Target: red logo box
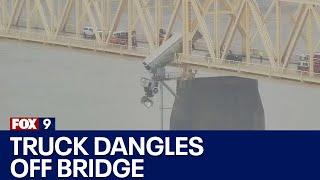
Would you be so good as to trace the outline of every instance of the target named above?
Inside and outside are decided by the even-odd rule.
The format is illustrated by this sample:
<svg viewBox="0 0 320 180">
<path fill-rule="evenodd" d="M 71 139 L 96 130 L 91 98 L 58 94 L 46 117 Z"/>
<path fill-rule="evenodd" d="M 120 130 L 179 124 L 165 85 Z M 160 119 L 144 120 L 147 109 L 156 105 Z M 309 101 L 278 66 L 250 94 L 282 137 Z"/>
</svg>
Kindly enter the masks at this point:
<svg viewBox="0 0 320 180">
<path fill-rule="evenodd" d="M 10 130 L 13 131 L 38 131 L 39 129 L 39 118 L 31 117 L 11 117 L 10 120 Z"/>
</svg>

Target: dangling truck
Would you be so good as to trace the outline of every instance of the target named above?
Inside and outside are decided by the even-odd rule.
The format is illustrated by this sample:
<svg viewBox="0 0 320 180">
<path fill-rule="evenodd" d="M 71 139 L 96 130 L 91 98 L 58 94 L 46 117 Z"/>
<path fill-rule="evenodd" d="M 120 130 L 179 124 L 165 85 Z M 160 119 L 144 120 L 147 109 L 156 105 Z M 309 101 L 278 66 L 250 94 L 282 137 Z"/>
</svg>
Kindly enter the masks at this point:
<svg viewBox="0 0 320 180">
<path fill-rule="evenodd" d="M 154 102 L 150 99 L 152 98 L 158 93 L 159 89 L 159 85 L 160 83 L 164 83 L 165 80 L 167 80 L 166 76 L 165 67 L 169 64 L 174 61 L 175 54 L 177 53 L 181 53 L 182 51 L 182 34 L 175 34 L 166 41 L 156 50 L 144 60 L 143 64 L 146 70 L 151 74 L 151 78 L 141 78 L 141 84 L 144 89 L 145 94 L 146 95 L 141 98 L 141 103 L 145 105 L 148 108 L 152 107 L 153 103 Z"/>
<path fill-rule="evenodd" d="M 152 98 L 158 93 L 159 89 L 159 85 L 160 83 L 166 87 L 173 95 L 173 91 L 166 85 L 165 81 L 171 80 L 173 79 L 177 79 L 178 77 L 171 76 L 166 72 L 165 68 L 172 62 L 173 62 L 177 53 L 181 53 L 183 48 L 183 36 L 179 33 L 175 33 L 170 36 L 168 40 L 164 41 L 158 49 L 157 49 L 144 60 L 143 64 L 146 70 L 151 74 L 151 78 L 141 78 L 141 84 L 144 89 L 145 95 L 141 99 L 141 103 L 145 105 L 146 107 L 150 108 L 153 104 Z M 197 41 L 197 40 L 202 38 L 201 32 L 197 31 L 193 39 L 193 42 Z"/>
</svg>

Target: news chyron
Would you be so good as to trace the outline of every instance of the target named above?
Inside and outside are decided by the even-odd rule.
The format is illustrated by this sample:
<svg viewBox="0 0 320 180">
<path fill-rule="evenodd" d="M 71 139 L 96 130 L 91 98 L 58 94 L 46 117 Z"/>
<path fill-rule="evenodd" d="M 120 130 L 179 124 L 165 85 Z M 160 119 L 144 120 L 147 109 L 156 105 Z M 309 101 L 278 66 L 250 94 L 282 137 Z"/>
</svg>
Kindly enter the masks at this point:
<svg viewBox="0 0 320 180">
<path fill-rule="evenodd" d="M 10 120 L 10 131 L 18 131 L 16 132 L 25 131 L 35 131 L 33 132 L 42 131 L 54 131 L 55 129 L 55 118 L 51 117 L 11 117 Z"/>
</svg>

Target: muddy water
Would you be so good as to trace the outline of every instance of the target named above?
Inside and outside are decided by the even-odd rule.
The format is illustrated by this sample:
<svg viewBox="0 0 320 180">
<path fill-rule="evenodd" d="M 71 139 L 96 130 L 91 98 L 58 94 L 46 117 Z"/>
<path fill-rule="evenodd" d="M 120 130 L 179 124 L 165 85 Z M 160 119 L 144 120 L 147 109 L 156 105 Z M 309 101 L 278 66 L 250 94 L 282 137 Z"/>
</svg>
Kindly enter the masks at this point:
<svg viewBox="0 0 320 180">
<path fill-rule="evenodd" d="M 76 49 L 71 49 L 12 40 L 0 39 L 0 129 L 7 129 L 10 116 L 55 116 L 57 120 L 57 129 L 160 129 L 161 125 L 158 96 L 154 108 L 146 110 L 139 102 L 143 93 L 139 84 L 139 78 L 144 75 L 143 67 L 137 58 L 88 51 Z M 320 129 L 319 107 L 320 99 L 320 87 L 292 82 L 268 79 L 259 79 L 259 88 L 264 106 L 266 115 L 268 129 Z M 165 107 L 171 107 L 172 97 L 165 91 Z M 170 111 L 166 110 L 165 117 L 165 127 L 168 127 Z M 209 72 L 210 76 L 216 76 L 229 75 L 222 72 Z M 173 82 L 169 84 L 174 86 Z"/>
</svg>

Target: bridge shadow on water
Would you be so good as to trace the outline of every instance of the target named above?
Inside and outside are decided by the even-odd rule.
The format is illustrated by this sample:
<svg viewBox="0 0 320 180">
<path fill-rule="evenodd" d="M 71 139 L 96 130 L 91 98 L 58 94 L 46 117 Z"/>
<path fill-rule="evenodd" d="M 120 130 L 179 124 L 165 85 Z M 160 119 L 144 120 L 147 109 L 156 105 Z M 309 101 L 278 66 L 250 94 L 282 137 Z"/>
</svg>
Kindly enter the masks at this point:
<svg viewBox="0 0 320 180">
<path fill-rule="evenodd" d="M 170 128 L 173 130 L 265 130 L 265 119 L 264 110 L 258 88 L 258 81 L 256 80 L 236 77 L 211 77 L 209 78 L 198 78 L 194 80 L 179 81 L 177 85 L 177 97 L 174 104 L 171 116 Z"/>
</svg>

